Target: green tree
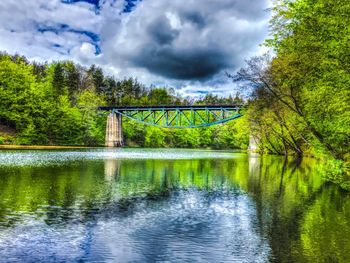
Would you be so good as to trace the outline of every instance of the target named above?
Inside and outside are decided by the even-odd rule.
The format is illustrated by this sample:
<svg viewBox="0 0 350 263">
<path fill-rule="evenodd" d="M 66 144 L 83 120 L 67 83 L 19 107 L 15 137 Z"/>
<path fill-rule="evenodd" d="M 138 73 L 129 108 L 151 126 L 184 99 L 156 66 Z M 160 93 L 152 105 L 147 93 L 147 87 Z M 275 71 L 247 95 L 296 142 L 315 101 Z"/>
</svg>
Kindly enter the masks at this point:
<svg viewBox="0 0 350 263">
<path fill-rule="evenodd" d="M 52 85 L 54 90 L 54 93 L 57 99 L 60 96 L 65 94 L 65 84 L 66 82 L 64 73 L 64 69 L 61 63 L 56 63 L 58 64 L 54 65 L 52 81 Z"/>
<path fill-rule="evenodd" d="M 323 146 L 334 158 L 344 159 L 345 154 L 349 152 L 350 138 L 350 60 L 348 54 L 350 50 L 348 43 L 350 31 L 350 3 L 338 0 L 299 0 L 297 1 L 277 1 L 273 9 L 274 15 L 271 24 L 274 33 L 273 38 L 267 41 L 268 45 L 274 49 L 277 55 L 271 65 L 271 74 L 276 85 L 282 90 L 289 94 L 291 107 L 303 120 L 308 130 L 313 136 L 308 140 L 315 145 Z"/>
</svg>

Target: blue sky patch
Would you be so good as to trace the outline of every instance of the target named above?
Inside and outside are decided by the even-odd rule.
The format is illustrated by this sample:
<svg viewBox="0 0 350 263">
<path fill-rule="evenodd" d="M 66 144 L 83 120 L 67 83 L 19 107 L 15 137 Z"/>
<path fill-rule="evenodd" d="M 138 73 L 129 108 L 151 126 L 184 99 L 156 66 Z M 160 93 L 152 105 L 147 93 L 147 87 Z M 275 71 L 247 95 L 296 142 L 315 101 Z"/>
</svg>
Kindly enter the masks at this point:
<svg viewBox="0 0 350 263">
<path fill-rule="evenodd" d="M 99 6 L 99 4 L 100 0 L 62 0 L 63 3 L 71 4 L 72 3 L 80 2 L 84 2 L 94 5 L 97 9 Z"/>
<path fill-rule="evenodd" d="M 196 92 L 196 93 L 201 94 L 208 94 L 208 91 L 203 90 L 199 90 L 197 91 Z"/>
<path fill-rule="evenodd" d="M 135 7 L 138 4 L 136 3 L 142 1 L 140 0 L 126 0 L 125 2 L 127 3 L 125 4 L 123 12 L 127 13 L 132 11 Z"/>
<path fill-rule="evenodd" d="M 59 35 L 61 33 L 65 32 L 69 32 L 82 35 L 87 37 L 90 39 L 90 43 L 95 46 L 96 52 L 95 54 L 97 55 L 101 53 L 100 43 L 100 39 L 99 35 L 93 32 L 83 30 L 79 30 L 71 28 L 66 24 L 57 24 L 53 26 L 49 26 L 42 24 L 38 24 L 37 27 L 38 32 L 44 33 L 45 32 L 52 32 Z M 58 47 L 58 45 L 54 44 L 53 47 Z"/>
</svg>

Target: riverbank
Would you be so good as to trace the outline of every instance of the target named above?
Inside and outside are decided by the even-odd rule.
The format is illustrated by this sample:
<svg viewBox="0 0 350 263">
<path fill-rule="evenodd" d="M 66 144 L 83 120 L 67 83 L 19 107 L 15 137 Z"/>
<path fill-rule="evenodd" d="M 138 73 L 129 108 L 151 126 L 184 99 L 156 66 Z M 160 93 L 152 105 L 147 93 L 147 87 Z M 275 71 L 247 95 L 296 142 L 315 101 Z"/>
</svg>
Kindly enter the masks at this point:
<svg viewBox="0 0 350 263">
<path fill-rule="evenodd" d="M 35 145 L 0 145 L 0 149 L 5 149 L 3 150 L 10 149 L 82 149 L 95 148 L 97 147 L 79 146 L 53 146 Z"/>
</svg>

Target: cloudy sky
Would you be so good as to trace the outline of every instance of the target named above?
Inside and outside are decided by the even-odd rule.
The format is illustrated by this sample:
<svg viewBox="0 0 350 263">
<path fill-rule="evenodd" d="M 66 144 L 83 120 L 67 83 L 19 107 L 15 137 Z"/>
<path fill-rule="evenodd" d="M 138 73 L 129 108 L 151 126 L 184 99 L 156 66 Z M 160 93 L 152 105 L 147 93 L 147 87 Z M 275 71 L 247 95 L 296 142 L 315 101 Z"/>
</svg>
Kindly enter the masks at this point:
<svg viewBox="0 0 350 263">
<path fill-rule="evenodd" d="M 105 72 L 118 78 L 129 77 L 137 77 L 142 83 L 166 86 L 176 88 L 180 94 L 196 96 L 210 92 L 222 95 L 235 94 L 235 86 L 224 76 L 226 71 L 233 72 L 244 65 L 244 60 L 254 55 L 266 52 L 260 45 L 266 37 L 269 14 L 266 10 L 271 0 L 79 0 L 0 0 L 0 50 L 24 55 L 31 60 L 46 61 L 70 59 L 88 66 L 93 63 L 102 67 Z"/>
</svg>

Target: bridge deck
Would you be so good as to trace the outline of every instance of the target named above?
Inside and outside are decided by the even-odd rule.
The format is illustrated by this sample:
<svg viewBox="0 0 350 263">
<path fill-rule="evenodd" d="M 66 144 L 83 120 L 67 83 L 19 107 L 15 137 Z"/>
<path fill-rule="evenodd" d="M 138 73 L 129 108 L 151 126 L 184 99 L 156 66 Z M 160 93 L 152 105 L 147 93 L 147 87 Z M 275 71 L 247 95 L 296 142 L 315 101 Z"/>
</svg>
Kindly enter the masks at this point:
<svg viewBox="0 0 350 263">
<path fill-rule="evenodd" d="M 241 105 L 192 105 L 188 106 L 180 105 L 150 105 L 146 106 L 102 106 L 98 107 L 99 110 L 106 111 L 116 110 L 121 111 L 133 111 L 131 110 L 139 111 L 160 110 L 207 110 L 205 109 L 212 110 L 219 110 L 223 109 L 230 110 L 235 110 L 239 109 L 243 106 Z"/>
<path fill-rule="evenodd" d="M 205 127 L 222 123 L 224 123 L 242 116 L 240 112 L 242 105 L 144 105 L 140 106 L 100 106 L 98 110 L 112 112 L 111 114 L 117 114 L 142 123 L 155 126 L 167 128 L 196 128 Z"/>
</svg>

